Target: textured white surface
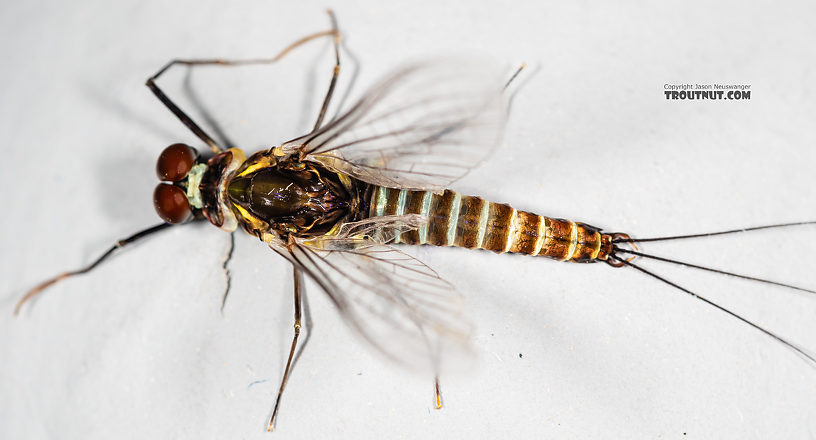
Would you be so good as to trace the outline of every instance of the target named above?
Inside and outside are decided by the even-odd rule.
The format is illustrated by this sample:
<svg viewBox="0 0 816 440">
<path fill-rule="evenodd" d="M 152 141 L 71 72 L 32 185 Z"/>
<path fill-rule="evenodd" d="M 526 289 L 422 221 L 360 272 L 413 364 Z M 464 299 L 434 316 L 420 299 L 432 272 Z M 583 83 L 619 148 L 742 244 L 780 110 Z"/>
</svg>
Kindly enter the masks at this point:
<svg viewBox="0 0 816 440">
<path fill-rule="evenodd" d="M 154 159 L 165 145 L 179 141 L 201 145 L 143 86 L 144 79 L 172 57 L 268 55 L 302 35 L 328 27 L 322 5 L 199 1 L 65 2 L 6 2 L 0 7 L 2 186 L 0 280 L 0 438 L 526 438 L 534 434 L 567 438 L 800 438 L 816 436 L 816 369 L 758 331 L 634 271 L 449 249 L 421 248 L 415 253 L 466 293 L 481 361 L 470 376 L 442 378 L 446 409 L 433 411 L 431 378 L 410 376 L 382 361 L 348 331 L 321 292 L 309 286 L 315 332 L 291 379 L 275 435 L 264 432 L 291 335 L 291 281 L 287 264 L 255 240 L 239 235 L 232 265 L 233 290 L 223 315 L 218 312 L 224 281 L 220 268 L 228 237 L 206 224 L 174 229 L 115 257 L 92 274 L 57 285 L 14 320 L 10 314 L 16 298 L 42 278 L 89 261 L 116 239 L 157 221 L 151 203 Z M 332 4 L 361 69 L 355 93 L 406 58 L 454 51 L 485 53 L 510 68 L 522 60 L 531 65 L 515 98 L 504 143 L 489 161 L 456 185 L 455 189 L 551 216 L 564 217 L 644 237 L 816 218 L 813 170 L 816 159 L 816 62 L 814 8 L 811 2 L 686 2 L 677 7 L 599 2 L 462 3 L 361 1 Z M 196 71 L 190 86 L 232 140 L 247 150 L 279 143 L 307 131 L 326 86 L 330 64 L 327 44 L 317 43 L 274 67 Z M 655 252 L 812 286 L 816 232 L 812 228 L 646 248 Z M 653 264 L 652 268 L 815 350 L 816 298 Z M 752 84 L 751 101 L 682 102 L 663 99 L 664 82 L 742 82 Z M 189 107 L 181 68 L 160 81 L 168 92 Z M 344 79 L 355 64 L 346 55 Z"/>
</svg>

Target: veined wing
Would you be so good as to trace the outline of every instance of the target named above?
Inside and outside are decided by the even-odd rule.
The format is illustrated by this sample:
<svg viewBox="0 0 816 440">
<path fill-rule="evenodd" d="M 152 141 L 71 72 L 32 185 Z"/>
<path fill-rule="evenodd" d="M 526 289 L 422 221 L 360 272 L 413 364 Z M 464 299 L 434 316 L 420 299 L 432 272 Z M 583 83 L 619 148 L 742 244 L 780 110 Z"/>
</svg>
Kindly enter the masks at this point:
<svg viewBox="0 0 816 440">
<path fill-rule="evenodd" d="M 481 61 L 453 58 L 413 64 L 392 72 L 373 87 L 348 111 L 318 131 L 281 145 L 284 154 L 298 154 L 302 160 L 316 161 L 331 169 L 377 185 L 410 189 L 441 191 L 481 162 L 500 141 L 506 119 L 507 101 L 502 88 L 504 71 Z"/>
<path fill-rule="evenodd" d="M 343 223 L 335 235 L 311 239 L 308 243 L 314 247 L 323 248 L 333 248 L 332 243 L 342 243 L 337 240 L 345 240 L 349 245 L 356 242 L 363 243 L 370 241 L 380 244 L 386 244 L 391 242 L 401 233 L 418 229 L 428 222 L 428 217 L 417 214 L 377 216 L 354 222 Z M 348 239 L 355 239 L 355 242 Z"/>
<path fill-rule="evenodd" d="M 400 364 L 426 371 L 437 372 L 448 367 L 451 361 L 472 355 L 469 345 L 471 325 L 463 316 L 463 300 L 453 287 L 422 262 L 392 247 L 361 235 L 350 237 L 330 237 L 308 240 L 294 240 L 285 245 L 271 247 L 307 274 L 327 293 L 342 315 L 346 323 L 379 351 Z"/>
</svg>

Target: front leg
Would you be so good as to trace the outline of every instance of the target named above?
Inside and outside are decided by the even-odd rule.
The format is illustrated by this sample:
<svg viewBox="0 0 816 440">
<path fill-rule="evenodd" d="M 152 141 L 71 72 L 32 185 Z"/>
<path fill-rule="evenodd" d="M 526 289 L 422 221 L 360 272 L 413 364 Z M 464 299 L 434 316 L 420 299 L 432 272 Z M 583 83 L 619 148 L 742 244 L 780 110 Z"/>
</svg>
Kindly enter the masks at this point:
<svg viewBox="0 0 816 440">
<path fill-rule="evenodd" d="M 310 41 L 327 36 L 332 36 L 334 40 L 335 58 L 334 72 L 327 95 L 323 103 L 315 128 L 320 125 L 333 93 L 339 71 L 339 44 L 340 36 L 333 12 L 328 10 L 332 26 L 330 30 L 310 34 L 290 44 L 273 57 L 267 58 L 231 60 L 218 58 L 206 59 L 178 59 L 170 61 L 160 69 L 146 81 L 146 85 L 154 94 L 172 113 L 216 154 L 225 150 L 194 121 L 164 93 L 156 83 L 159 77 L 172 67 L 176 65 L 197 66 L 205 65 L 228 66 L 254 65 L 261 64 L 271 64 L 277 62 L 292 50 Z"/>
</svg>

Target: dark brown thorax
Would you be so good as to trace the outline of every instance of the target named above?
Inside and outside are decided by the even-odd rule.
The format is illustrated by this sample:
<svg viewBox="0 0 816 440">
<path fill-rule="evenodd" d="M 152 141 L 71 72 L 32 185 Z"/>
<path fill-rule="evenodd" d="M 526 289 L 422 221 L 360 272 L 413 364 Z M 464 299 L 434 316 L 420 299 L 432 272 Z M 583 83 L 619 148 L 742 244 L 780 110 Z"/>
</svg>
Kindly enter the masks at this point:
<svg viewBox="0 0 816 440">
<path fill-rule="evenodd" d="M 277 163 L 269 163 L 266 167 L 257 165 L 269 161 L 269 155 L 264 152 L 251 156 L 227 185 L 227 195 L 231 204 L 237 208 L 239 221 L 252 232 L 258 229 L 258 220 L 282 235 L 292 234 L 303 237 L 325 234 L 341 219 L 349 213 L 352 202 L 349 194 L 337 175 L 316 164 L 288 159 Z M 253 221 L 241 221 L 242 218 Z"/>
</svg>

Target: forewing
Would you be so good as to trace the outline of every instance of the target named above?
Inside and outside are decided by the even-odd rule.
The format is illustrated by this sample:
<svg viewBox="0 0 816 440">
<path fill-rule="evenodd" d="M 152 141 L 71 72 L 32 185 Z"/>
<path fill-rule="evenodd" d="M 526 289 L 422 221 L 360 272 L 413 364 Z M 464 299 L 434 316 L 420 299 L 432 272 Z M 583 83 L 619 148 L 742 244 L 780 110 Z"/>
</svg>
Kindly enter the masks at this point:
<svg viewBox="0 0 816 440">
<path fill-rule="evenodd" d="M 317 132 L 286 143 L 281 147 L 286 154 L 299 154 L 301 159 L 316 161 L 336 171 L 351 175 L 366 182 L 383 186 L 411 189 L 441 191 L 481 162 L 500 141 L 506 119 L 507 99 L 503 92 L 503 69 L 475 59 L 447 58 L 412 64 L 391 73 L 374 86 L 348 111 Z"/>
<path fill-rule="evenodd" d="M 307 241 L 295 241 L 286 246 L 288 259 L 310 276 L 328 295 L 338 308 L 346 323 L 379 351 L 402 365 L 427 371 L 437 372 L 450 366 L 453 360 L 460 360 L 471 355 L 469 340 L 471 325 L 464 319 L 462 299 L 453 287 L 422 262 L 390 246 L 362 238 L 335 238 Z"/>
</svg>

